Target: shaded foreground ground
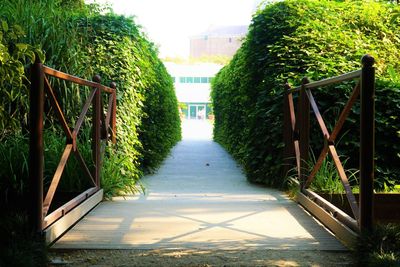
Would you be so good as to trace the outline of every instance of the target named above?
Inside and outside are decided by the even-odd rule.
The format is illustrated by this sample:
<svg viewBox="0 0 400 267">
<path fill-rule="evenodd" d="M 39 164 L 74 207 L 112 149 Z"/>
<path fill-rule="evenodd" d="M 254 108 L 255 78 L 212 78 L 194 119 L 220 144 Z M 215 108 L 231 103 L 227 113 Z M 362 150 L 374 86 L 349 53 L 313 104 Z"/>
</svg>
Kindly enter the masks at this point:
<svg viewBox="0 0 400 267">
<path fill-rule="evenodd" d="M 307 251 L 279 250 L 264 250 L 260 249 L 250 250 L 138 250 L 74 250 L 62 252 L 52 253 L 51 257 L 55 263 L 60 263 L 51 266 L 57 266 L 61 264 L 65 266 L 95 266 L 99 267 L 112 266 L 171 266 L 194 266 L 198 267 L 213 266 L 316 266 L 326 267 L 335 266 L 353 266 L 354 263 L 349 252 Z"/>
<path fill-rule="evenodd" d="M 177 145 L 158 172 L 143 179 L 148 191 L 145 195 L 116 198 L 111 202 L 103 202 L 52 247 L 60 250 L 52 252 L 53 263 L 65 263 L 69 266 L 346 266 L 351 265 L 351 257 L 344 247 L 321 225 L 282 193 L 276 190 L 249 184 L 238 166 L 220 146 L 211 140 L 211 126 L 205 122 L 184 122 L 184 140 Z"/>
</svg>

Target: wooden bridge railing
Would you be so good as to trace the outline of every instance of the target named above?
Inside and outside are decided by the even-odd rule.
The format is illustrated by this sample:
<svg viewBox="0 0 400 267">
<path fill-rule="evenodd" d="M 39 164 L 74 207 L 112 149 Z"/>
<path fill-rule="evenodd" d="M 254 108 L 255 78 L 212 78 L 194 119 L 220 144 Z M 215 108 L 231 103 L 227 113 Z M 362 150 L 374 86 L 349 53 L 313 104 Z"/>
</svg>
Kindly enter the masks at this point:
<svg viewBox="0 0 400 267">
<path fill-rule="evenodd" d="M 375 86 L 375 79 L 374 58 L 366 54 L 362 59 L 362 68 L 358 70 L 335 77 L 311 83 L 307 78 L 303 79 L 301 87 L 291 88 L 287 83 L 285 87 L 286 93 L 284 103 L 284 137 L 285 147 L 284 154 L 286 173 L 290 167 L 291 158 L 295 158 L 298 179 L 301 192 L 320 206 L 323 210 L 328 211 L 340 221 L 356 232 L 360 230 L 370 230 L 373 224 L 373 209 L 374 151 L 375 125 L 374 120 L 375 106 L 374 102 Z M 359 95 L 361 104 L 360 121 L 360 183 L 359 206 L 353 194 L 346 174 L 335 146 L 335 141 L 344 123 Z M 335 126 L 331 133 L 327 128 L 316 101 L 312 93 L 312 89 L 354 79 L 359 79 Z M 345 190 L 346 196 L 351 208 L 353 216 L 349 216 L 317 194 L 308 189 L 316 174 L 319 170 L 328 153 L 333 160 Z M 307 174 L 307 164 L 309 157 L 310 111 L 310 106 L 321 130 L 324 141 L 324 146 L 311 172 Z M 299 93 L 297 105 L 297 116 L 294 108 L 293 93 Z"/>
<path fill-rule="evenodd" d="M 112 82 L 109 88 L 100 84 L 101 79 L 99 75 L 94 76 L 92 81 L 85 80 L 53 69 L 43 65 L 38 59 L 31 67 L 30 113 L 30 139 L 29 162 L 30 200 L 30 222 L 34 230 L 39 233 L 84 201 L 94 194 L 100 189 L 101 154 L 100 147 L 101 140 L 111 139 L 115 144 L 116 140 L 116 84 Z M 45 97 L 47 98 L 56 115 L 66 137 L 66 145 L 53 177 L 50 185 L 44 198 L 43 177 L 44 163 L 43 129 Z M 52 212 L 48 214 L 51 203 L 64 170 L 71 153 L 73 153 L 80 165 L 84 174 L 91 180 L 93 186 L 70 201 Z M 91 91 L 85 103 L 78 119 L 73 129 L 69 127 L 67 121 L 54 92 L 47 77 L 50 76 L 60 79 L 91 88 Z M 90 171 L 79 150 L 77 139 L 83 122 L 91 105 L 93 105 L 92 124 L 92 152 L 94 168 Z M 108 111 L 104 116 L 103 108 L 102 93 L 106 93 L 109 96 L 108 101 Z"/>
</svg>

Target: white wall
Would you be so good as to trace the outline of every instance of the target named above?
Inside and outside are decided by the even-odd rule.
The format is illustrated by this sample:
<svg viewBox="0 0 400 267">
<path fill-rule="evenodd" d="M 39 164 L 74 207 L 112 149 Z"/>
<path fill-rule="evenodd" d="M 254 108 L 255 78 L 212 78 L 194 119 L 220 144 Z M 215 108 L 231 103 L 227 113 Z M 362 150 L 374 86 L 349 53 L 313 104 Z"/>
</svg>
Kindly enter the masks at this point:
<svg viewBox="0 0 400 267">
<path fill-rule="evenodd" d="M 185 64 L 179 64 L 168 62 L 164 62 L 165 66 L 172 77 L 175 77 L 175 88 L 177 97 L 179 102 L 190 103 L 209 103 L 210 99 L 211 83 L 180 83 L 180 77 L 214 77 L 223 66 L 221 65 L 209 63 Z"/>
</svg>

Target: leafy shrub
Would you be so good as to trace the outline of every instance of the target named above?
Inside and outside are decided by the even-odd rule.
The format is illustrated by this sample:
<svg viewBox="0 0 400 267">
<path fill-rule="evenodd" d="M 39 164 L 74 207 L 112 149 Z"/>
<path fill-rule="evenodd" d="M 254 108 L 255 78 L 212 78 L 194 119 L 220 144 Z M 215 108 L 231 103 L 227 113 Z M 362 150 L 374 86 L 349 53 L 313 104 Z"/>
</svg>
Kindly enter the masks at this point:
<svg viewBox="0 0 400 267">
<path fill-rule="evenodd" d="M 18 202 L 16 208 L 18 209 L 25 205 L 26 201 L 28 186 L 28 164 L 29 136 L 19 133 L 17 133 L 4 139 L 0 144 L 0 178 L 0 187 L 4 193 L 0 201 L 0 204 L 4 203 L 12 205 Z M 44 157 L 45 161 L 44 180 L 45 193 L 52 179 L 66 144 L 66 138 L 56 131 L 52 130 L 47 130 L 44 134 Z M 59 190 L 70 192 L 78 192 L 91 186 L 90 181 L 82 171 L 79 163 L 72 154 L 65 168 L 63 176 L 59 184 Z M 87 165 L 91 169 L 93 166 L 90 138 L 91 132 L 90 128 L 83 128 L 78 139 L 79 150 Z"/>
<path fill-rule="evenodd" d="M 117 148 L 123 150 L 123 154 L 130 159 L 130 164 L 125 160 L 125 175 L 129 175 L 136 180 L 141 176 L 142 171 L 157 167 L 167 154 L 172 146 L 180 139 L 180 123 L 177 102 L 171 78 L 162 63 L 158 58 L 153 44 L 148 41 L 139 33 L 138 28 L 130 18 L 109 14 L 107 15 L 96 15 L 89 18 L 82 18 L 77 21 L 82 29 L 83 37 L 88 39 L 83 45 L 87 48 L 87 54 L 91 61 L 90 68 L 99 72 L 105 82 L 115 81 L 118 85 L 117 89 L 118 99 L 118 112 L 117 116 L 118 134 L 118 144 Z"/>
<path fill-rule="evenodd" d="M 396 224 L 388 224 L 386 225 L 377 225 L 372 232 L 368 232 L 362 233 L 358 239 L 356 250 L 359 266 L 400 266 L 400 225 Z"/>
<path fill-rule="evenodd" d="M 104 9 L 95 5 L 85 6 L 81 0 L 71 1 L 60 0 L 52 1 L 5 0 L 0 2 L 0 17 L 5 24 L 14 25 L 18 31 L 18 42 L 22 42 L 27 49 L 23 55 L 14 59 L 18 64 L 18 79 L 26 81 L 27 68 L 32 60 L 32 51 L 43 51 L 46 58 L 45 64 L 49 66 L 89 80 L 96 73 L 101 75 L 103 84 L 108 84 L 112 81 L 117 82 L 117 145 L 114 149 L 115 157 L 110 150 L 103 162 L 122 166 L 125 181 L 131 179 L 135 184 L 141 176 L 143 171 L 157 167 L 169 150 L 180 138 L 180 124 L 176 99 L 170 77 L 158 57 L 154 45 L 146 39 L 132 19 L 112 14 L 102 15 Z M 89 90 L 58 79 L 49 79 L 60 102 L 61 107 L 72 127 L 88 94 Z M 20 110 L 21 115 L 10 124 L 1 117 L 3 140 L 13 137 L 13 133 L 21 131 L 26 132 L 26 121 L 28 106 L 28 84 L 19 82 L 12 87 L 12 92 L 18 93 L 19 98 L 10 104 Z M 58 139 L 50 142 L 61 149 L 64 141 L 59 126 L 53 126 L 55 119 L 53 112 L 47 112 L 46 131 L 54 132 L 50 135 Z M 83 187 L 76 183 L 76 174 L 68 171 L 67 179 L 60 180 L 67 187 Z M 45 174 L 50 174 L 53 170 L 48 162 L 58 162 L 59 155 L 55 154 L 46 158 L 46 167 Z M 0 83 L 0 87 L 2 98 L 9 90 Z M 90 147 L 84 147 L 81 152 L 90 155 Z M 13 162 L 15 170 L 21 162 Z M 9 109 L 0 111 L 12 115 Z M 126 188 L 130 188 L 132 183 L 127 181 Z M 68 164 L 75 165 L 71 159 Z M 125 159 L 121 164 L 120 157 Z M 12 68 L 6 68 L 9 72 Z"/>
<path fill-rule="evenodd" d="M 102 181 L 106 197 L 138 189 L 137 183 L 144 171 L 155 168 L 167 154 L 170 149 L 180 138 L 180 123 L 176 98 L 171 79 L 162 63 L 158 58 L 156 48 L 147 39 L 132 19 L 110 13 L 102 15 L 109 10 L 95 5 L 87 6 L 80 0 L 1 0 L 0 6 L 0 191 L 5 192 L 0 198 L 0 212 L 7 210 L 15 210 L 17 214 L 10 214 L 7 219 L 19 218 L 26 208 L 27 190 L 27 166 L 28 144 L 27 114 L 29 106 L 29 66 L 34 60 L 34 52 L 38 53 L 45 65 L 89 80 L 95 74 L 101 74 L 103 84 L 108 84 L 112 81 L 117 82 L 117 145 L 107 148 L 103 158 Z M 6 249 L 1 245 L 1 251 L 7 254 L 1 264 L 17 266 L 44 265 L 45 258 L 40 241 L 27 241 L 12 234 L 17 232 L 25 233 L 26 222 L 19 224 L 0 226 L 0 234 L 3 245 L 14 238 L 15 244 Z M 44 134 L 45 160 L 45 187 L 49 185 L 65 145 L 65 138 L 48 103 L 45 103 L 46 116 Z M 59 101 L 70 127 L 74 126 L 89 91 L 84 87 L 60 80 L 49 78 L 50 82 Z M 83 176 L 77 162 L 71 154 L 60 182 L 59 190 L 72 191 L 80 191 L 90 186 L 89 178 Z M 84 123 L 79 135 L 79 149 L 87 164 L 92 168 L 91 151 L 90 117 Z M 38 255 L 37 259 L 31 257 L 33 252 Z M 7 222 L 1 218 L 0 222 Z M 24 235 L 29 239 L 31 235 Z M 25 253 L 26 257 L 20 256 Z"/>
<path fill-rule="evenodd" d="M 10 25 L 7 21 L 0 18 L 0 95 L 2 96 L 0 99 L 0 138 L 8 133 L 12 129 L 14 129 L 20 126 L 19 121 L 27 121 L 26 112 L 27 109 L 26 96 L 28 92 L 26 84 L 27 79 L 25 74 L 24 67 L 25 64 L 34 62 L 35 58 L 35 52 L 39 51 L 28 44 L 20 42 L 25 32 L 20 26 L 14 24 Z"/>
<path fill-rule="evenodd" d="M 399 110 L 399 86 L 393 82 L 393 77 L 398 77 L 400 49 L 398 29 L 400 22 L 398 6 L 379 2 L 343 1 L 289 0 L 268 5 L 254 16 L 246 39 L 230 63 L 219 72 L 212 83 L 212 96 L 215 118 L 214 138 L 220 143 L 243 165 L 249 180 L 279 186 L 283 183 L 281 167 L 282 163 L 281 151 L 284 145 L 282 141 L 282 126 L 283 84 L 288 82 L 294 85 L 300 84 L 303 77 L 307 76 L 312 80 L 317 80 L 359 69 L 361 56 L 370 52 L 377 60 L 376 124 L 377 186 L 385 179 L 400 181 L 399 169 L 400 163 L 400 140 L 398 132 L 400 128 Z M 342 84 L 314 90 L 313 93 L 325 120 L 331 124 L 327 127 L 331 129 L 355 84 L 348 82 Z M 358 149 L 359 131 L 358 126 L 359 106 L 356 105 L 342 131 L 346 133 L 338 146 L 339 153 L 349 159 L 347 167 L 358 168 Z M 322 139 L 316 121 L 312 119 L 311 146 L 315 153 L 319 153 Z"/>
<path fill-rule="evenodd" d="M 172 79 L 169 75 L 164 65 L 159 62 L 156 58 L 152 57 L 150 61 L 156 71 L 152 73 L 152 86 L 145 91 L 145 100 L 143 109 L 145 114 L 141 128 L 139 138 L 143 147 L 142 151 L 141 164 L 145 167 L 145 171 L 151 171 L 159 165 L 169 152 L 169 148 L 173 147 L 177 141 L 181 139 L 181 130 L 177 100 L 174 91 Z"/>
</svg>

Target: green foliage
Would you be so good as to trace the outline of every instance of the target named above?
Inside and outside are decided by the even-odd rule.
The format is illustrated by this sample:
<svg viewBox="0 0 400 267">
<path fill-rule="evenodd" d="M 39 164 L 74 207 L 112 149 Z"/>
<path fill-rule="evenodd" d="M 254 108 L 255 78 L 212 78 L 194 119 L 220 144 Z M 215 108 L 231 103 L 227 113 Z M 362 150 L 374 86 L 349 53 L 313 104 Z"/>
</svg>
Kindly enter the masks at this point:
<svg viewBox="0 0 400 267">
<path fill-rule="evenodd" d="M 108 84 L 112 81 L 117 82 L 117 145 L 113 150 L 116 155 L 109 151 L 103 161 L 121 166 L 127 190 L 137 182 L 144 170 L 152 169 L 158 166 L 169 150 L 180 138 L 180 124 L 176 99 L 171 79 L 158 57 L 154 45 L 146 39 L 132 19 L 111 14 L 101 15 L 110 10 L 95 5 L 85 6 L 82 1 L 48 0 L 35 1 L 21 0 L 5 0 L 0 3 L 0 17 L 3 23 L 2 29 L 8 25 L 19 25 L 12 28 L 15 37 L 6 39 L 9 52 L 12 43 L 18 43 L 17 49 L 12 50 L 17 55 L 13 59 L 18 71 L 4 65 L 0 65 L 0 70 L 10 71 L 16 77 L 15 81 L 5 77 L 4 81 L 8 83 L 13 82 L 12 93 L 17 92 L 19 98 L 14 98 L 13 102 L 6 100 L 8 105 L 20 111 L 20 116 L 14 116 L 12 110 L 5 105 L 1 106 L 0 111 L 9 116 L 0 118 L 2 136 L 4 140 L 14 138 L 12 133 L 21 131 L 25 132 L 28 106 L 28 93 L 27 68 L 33 60 L 33 52 L 43 51 L 46 57 L 45 65 L 88 79 L 95 74 L 100 74 L 103 83 Z M 71 128 L 73 128 L 89 90 L 58 79 L 49 79 Z M 58 163 L 65 141 L 60 128 L 54 125 L 56 121 L 55 115 L 46 105 L 45 133 L 50 132 L 49 137 L 56 139 L 45 143 L 47 151 L 54 151 L 46 156 L 46 177 L 51 175 L 54 171 L 53 165 Z M 61 187 L 73 189 L 85 187 L 85 183 L 80 185 L 77 170 L 81 169 L 73 159 L 67 163 L 67 172 L 61 181 Z M 87 155 L 90 163 L 90 133 L 86 137 L 84 131 L 79 136 L 86 140 L 80 140 L 81 153 Z M 2 82 L 0 86 L 2 100 L 8 91 Z M 11 171 L 3 177 L 16 175 L 22 180 L 23 175 Z M 13 161 L 13 169 L 18 170 L 22 161 Z M 13 116 L 14 120 L 2 119 Z M 22 153 L 28 153 L 25 146 Z M 25 49 L 22 54 L 18 49 Z M 8 153 L 6 146 L 3 153 Z M 91 123 L 88 118 L 85 123 Z"/>
<path fill-rule="evenodd" d="M 18 198 L 23 197 L 27 190 L 28 164 L 28 150 L 29 142 L 27 137 L 18 133 L 0 142 L 0 181 L 0 187 L 3 193 L 0 202 L 1 203 L 8 203 Z M 9 199 L 10 196 L 14 199 Z"/>
<path fill-rule="evenodd" d="M 0 144 L 0 173 L 0 187 L 5 194 L 3 194 L 0 203 L 12 204 L 13 201 L 26 197 L 28 189 L 28 162 L 29 136 L 17 133 L 4 139 Z M 45 161 L 44 182 L 45 192 L 46 192 L 65 148 L 66 141 L 65 137 L 56 131 L 49 129 L 44 133 L 44 157 Z M 57 190 L 73 192 L 79 192 L 91 185 L 89 178 L 81 171 L 81 167 L 78 161 L 71 155 L 65 168 L 64 173 Z M 92 160 L 90 136 L 91 132 L 89 127 L 81 130 L 78 142 L 79 150 L 89 169 L 92 169 L 94 165 Z"/>
<path fill-rule="evenodd" d="M 399 7 L 384 3 L 368 1 L 342 1 L 289 0 L 268 5 L 263 9 L 258 11 L 254 17 L 245 41 L 230 63 L 221 70 L 212 83 L 212 96 L 215 118 L 214 138 L 226 148 L 243 166 L 250 180 L 277 186 L 282 185 L 282 124 L 283 86 L 286 82 L 296 85 L 300 84 L 303 77 L 307 76 L 312 80 L 317 80 L 359 69 L 361 56 L 369 52 L 377 59 L 376 66 L 378 79 L 376 97 L 376 121 L 377 187 L 384 180 L 399 180 L 400 152 L 400 139 L 398 133 L 400 127 L 399 84 L 393 82 L 399 79 L 400 36 L 398 32 L 400 21 L 396 16 L 399 12 Z M 326 122 L 331 130 L 354 85 L 351 81 L 342 84 L 313 90 L 314 96 Z M 349 159 L 348 168 L 358 168 L 359 105 L 355 105 L 342 131 L 346 133 L 338 147 L 339 153 Z M 315 120 L 312 120 L 311 145 L 314 152 L 319 153 L 322 143 L 322 137 Z"/>
<path fill-rule="evenodd" d="M 157 167 L 167 154 L 172 146 L 180 139 L 180 125 L 177 102 L 171 78 L 162 63 L 158 58 L 153 44 L 146 40 L 143 35 L 139 33 L 138 28 L 130 18 L 108 14 L 79 19 L 78 23 L 82 29 L 83 37 L 87 39 L 86 47 L 88 56 L 91 60 L 89 69 L 97 70 L 106 82 L 115 81 L 118 85 L 117 89 L 118 101 L 117 123 L 118 127 L 118 149 L 122 150 L 125 157 L 130 159 L 125 161 L 126 174 L 136 180 L 140 177 L 142 171 Z"/>
<path fill-rule="evenodd" d="M 20 214 L 9 210 L 2 213 L 0 219 L 0 238 L 3 242 L 0 242 L 0 266 L 3 267 L 9 266 L 24 267 L 28 267 L 47 266 L 47 249 L 45 244 L 35 235 L 31 233 L 30 225 L 27 220 L 27 216 L 24 214 Z"/>
<path fill-rule="evenodd" d="M 44 177 L 44 188 L 46 193 L 66 146 L 66 140 L 65 135 L 56 129 L 47 129 L 44 133 L 44 160 L 45 164 Z M 81 166 L 74 155 L 71 153 L 58 186 L 57 190 L 67 192 L 82 192 L 83 190 L 93 186 L 93 184 L 90 179 L 82 170 Z M 87 127 L 82 127 L 78 135 L 77 146 L 89 170 L 93 170 L 94 164 L 92 159 L 91 128 Z M 26 139 L 28 143 L 28 138 L 26 138 Z"/>
<path fill-rule="evenodd" d="M 365 232 L 361 234 L 358 240 L 356 248 L 356 253 L 358 258 L 358 262 L 360 266 L 400 266 L 400 225 L 396 224 L 388 224 L 386 225 L 377 225 L 372 232 Z"/>
<path fill-rule="evenodd" d="M 26 111 L 27 104 L 26 101 L 26 96 L 28 92 L 26 84 L 27 80 L 24 70 L 24 65 L 35 61 L 35 52 L 39 51 L 30 45 L 20 42 L 24 35 L 24 31 L 20 26 L 12 24 L 11 25 L 0 17 L 0 96 L 0 139 L 10 130 L 19 126 L 19 121 L 27 122 Z"/>
<path fill-rule="evenodd" d="M 17 0 L 5 0 L 0 2 L 0 178 L 0 188 L 2 192 L 0 200 L 0 213 L 2 217 L 0 221 L 0 266 L 46 266 L 46 251 L 42 242 L 33 237 L 25 216 L 29 189 L 28 172 L 28 145 L 27 124 L 29 104 L 29 66 L 35 59 L 35 52 L 50 67 L 90 80 L 94 74 L 100 74 L 105 85 L 113 81 L 117 83 L 117 146 L 107 147 L 103 159 L 102 178 L 101 183 L 107 199 L 114 195 L 138 190 L 138 181 L 144 170 L 155 168 L 167 154 L 169 150 L 180 138 L 180 123 L 177 104 L 171 78 L 157 56 L 157 52 L 153 45 L 146 39 L 132 19 L 111 14 L 101 15 L 108 9 L 93 5 L 87 8 L 82 0 L 43 0 L 39 1 Z M 46 103 L 45 107 L 44 152 L 45 163 L 44 178 L 44 188 L 46 192 L 58 164 L 66 143 L 65 137 L 50 106 Z M 89 92 L 88 88 L 80 87 L 61 80 L 49 79 L 70 127 L 73 128 Z M 90 179 L 85 175 L 75 157 L 71 155 L 66 166 L 57 191 L 80 192 L 92 185 Z M 78 148 L 89 169 L 93 169 L 91 146 L 90 114 L 83 124 L 78 137 Z"/>
<path fill-rule="evenodd" d="M 116 194 L 138 191 L 138 181 L 144 171 L 156 168 L 172 147 L 180 138 L 180 123 L 176 98 L 171 78 L 157 55 L 157 51 L 152 43 L 148 41 L 132 19 L 112 14 L 109 8 L 96 5 L 86 6 L 82 0 L 2 0 L 0 4 L 0 176 L 0 190 L 6 194 L 1 194 L 0 205 L 0 213 L 8 209 L 15 209 L 19 215 L 25 211 L 28 194 L 28 143 L 27 114 L 29 107 L 29 66 L 35 59 L 35 51 L 46 65 L 88 80 L 95 74 L 100 74 L 103 84 L 108 84 L 112 81 L 117 83 L 117 145 L 106 147 L 103 157 L 102 183 L 107 199 Z M 66 139 L 50 105 L 46 101 L 45 108 L 44 145 L 45 168 L 44 173 L 44 190 L 46 191 L 65 147 Z M 83 105 L 90 91 L 87 87 L 79 86 L 58 79 L 48 78 L 70 127 L 73 128 Z M 85 176 L 78 162 L 72 154 L 69 159 L 57 190 L 79 192 L 91 186 L 90 179 Z M 91 107 L 78 136 L 78 147 L 89 169 L 93 169 L 91 145 Z M 17 244 L 9 247 L 16 251 L 4 250 L 11 262 L 5 265 L 28 265 L 31 255 L 25 249 L 35 250 L 34 244 L 16 239 Z M 23 225 L 15 224 L 11 231 L 25 233 Z M 1 240 L 9 240 L 7 233 L 2 231 Z M 19 257 L 21 253 L 25 253 L 28 257 Z M 38 261 L 30 261 L 35 265 L 39 265 Z M 103 98 L 104 106 L 108 102 Z"/>
<path fill-rule="evenodd" d="M 141 162 L 143 166 L 146 166 L 146 171 L 150 171 L 159 165 L 169 152 L 169 148 L 173 147 L 177 141 L 181 139 L 181 131 L 178 106 L 173 86 L 173 82 L 164 65 L 153 56 L 150 61 L 154 69 L 153 73 L 148 73 L 148 75 L 152 74 L 152 86 L 146 90 L 146 100 L 144 103 L 144 111 L 146 115 L 143 120 L 140 137 L 141 142 L 143 146 Z"/>
<path fill-rule="evenodd" d="M 316 192 L 327 193 L 331 194 L 338 193 L 345 193 L 345 191 L 335 165 L 331 159 L 325 159 L 323 162 L 319 171 L 310 185 L 310 189 Z M 357 176 L 358 170 L 346 170 L 346 174 L 350 183 L 357 184 Z M 311 171 L 311 169 L 315 164 L 315 160 L 310 166 L 309 171 Z M 343 164 L 344 166 L 346 161 L 344 161 Z"/>
<path fill-rule="evenodd" d="M 106 150 L 106 159 L 103 163 L 101 171 L 101 177 L 102 175 L 101 183 L 101 187 L 104 191 L 104 195 L 105 199 L 110 199 L 114 196 L 132 193 L 136 193 L 138 191 L 137 184 L 137 180 L 133 179 L 127 172 L 126 166 L 130 166 L 131 162 L 130 158 L 125 155 L 119 150 L 112 146 L 110 143 Z M 145 188 L 140 188 L 143 190 Z"/>
</svg>

